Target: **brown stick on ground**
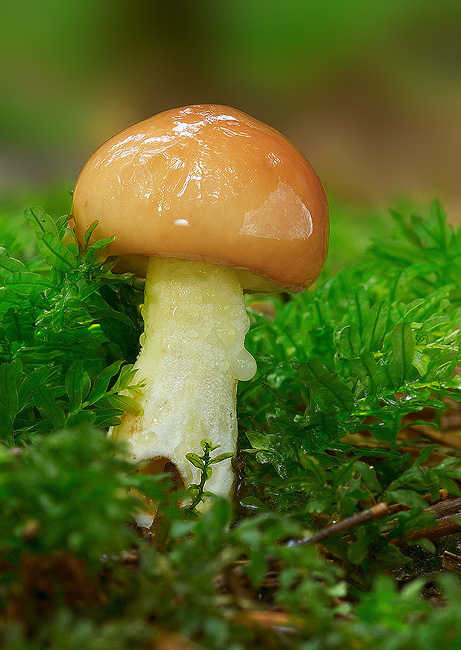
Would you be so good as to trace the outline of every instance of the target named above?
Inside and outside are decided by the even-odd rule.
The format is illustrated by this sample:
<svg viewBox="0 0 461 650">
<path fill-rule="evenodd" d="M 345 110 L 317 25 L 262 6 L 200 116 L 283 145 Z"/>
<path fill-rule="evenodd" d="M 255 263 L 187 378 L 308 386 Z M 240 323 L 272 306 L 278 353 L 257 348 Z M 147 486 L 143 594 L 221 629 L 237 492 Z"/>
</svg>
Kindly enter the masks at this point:
<svg viewBox="0 0 461 650">
<path fill-rule="evenodd" d="M 442 568 L 456 573 L 461 574 L 461 556 L 455 554 L 448 551 L 444 551 L 442 559 Z"/>
<path fill-rule="evenodd" d="M 436 516 L 437 525 L 432 528 L 422 528 L 406 536 L 406 539 L 437 538 L 445 536 L 461 530 L 461 526 L 452 520 L 454 516 L 461 515 L 461 497 L 454 499 L 441 501 L 427 508 L 427 512 L 433 512 Z M 391 508 L 385 503 L 380 503 L 371 508 L 356 514 L 351 517 L 342 520 L 315 533 L 311 536 L 290 542 L 290 545 L 303 546 L 316 543 L 320 543 L 338 534 L 341 534 L 354 527 L 374 519 L 378 519 L 386 515 L 391 513 Z"/>
<path fill-rule="evenodd" d="M 406 539 L 413 539 L 429 538 L 433 539 L 446 536 L 452 534 L 461 530 L 461 526 L 454 521 L 452 517 L 461 515 L 461 498 L 456 498 L 439 502 L 428 508 L 427 511 L 435 513 L 437 523 L 435 527 L 431 528 L 422 528 L 406 536 Z"/>
<path fill-rule="evenodd" d="M 387 503 L 379 503 L 379 504 L 343 520 L 337 522 L 315 533 L 312 536 L 289 542 L 291 546 L 303 546 L 322 542 L 336 535 L 341 534 L 354 527 L 374 519 L 378 519 L 390 513 Z"/>
</svg>

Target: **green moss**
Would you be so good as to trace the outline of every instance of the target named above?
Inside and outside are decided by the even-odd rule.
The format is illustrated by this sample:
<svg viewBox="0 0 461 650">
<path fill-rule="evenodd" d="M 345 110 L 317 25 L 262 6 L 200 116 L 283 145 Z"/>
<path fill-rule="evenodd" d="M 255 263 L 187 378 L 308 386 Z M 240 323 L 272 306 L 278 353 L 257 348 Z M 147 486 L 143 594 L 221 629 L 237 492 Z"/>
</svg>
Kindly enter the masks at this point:
<svg viewBox="0 0 461 650">
<path fill-rule="evenodd" d="M 5 649 L 150 648 L 168 635 L 178 643 L 187 639 L 203 648 L 367 648 L 402 649 L 460 645 L 458 578 L 441 574 L 443 545 L 404 540 L 413 530 L 433 525 L 434 516 L 426 511 L 427 497 L 437 498 L 441 489 L 457 497 L 461 475 L 457 452 L 444 447 L 445 459 L 437 464 L 428 462 L 437 448 L 422 441 L 401 442 L 399 434 L 408 421 L 438 426 L 442 416 L 461 401 L 461 385 L 458 375 L 461 309 L 461 233 L 447 225 L 441 206 L 434 204 L 426 217 L 394 213 L 395 235 L 375 240 L 358 259 L 336 274 L 327 270 L 314 288 L 301 295 L 271 298 L 269 317 L 249 304 L 252 326 L 246 342 L 259 363 L 255 380 L 240 386 L 240 452 L 236 460 L 239 482 L 234 504 L 207 495 L 206 476 L 210 463 L 198 458 L 204 473 L 199 492 L 209 507 L 200 516 L 179 504 L 184 494 L 175 493 L 162 479 L 140 474 L 102 431 L 133 406 L 129 398 L 120 400 L 119 389 L 136 392 L 130 364 L 136 356 L 143 288 L 128 276 L 113 275 L 110 264 L 98 262 L 98 251 L 106 242 L 79 248 L 66 229 L 65 219 L 53 218 L 37 207 L 25 213 L 38 243 L 18 229 L 13 238 L 6 219 L 0 226 L 0 243 L 14 242 L 13 251 L 0 254 L 0 493 L 1 521 L 0 642 Z M 316 530 L 361 512 L 380 500 L 397 508 L 390 514 L 355 527 L 316 546 L 308 541 Z M 130 488 L 160 503 L 155 529 L 142 536 L 131 527 L 131 515 L 139 505 Z M 425 600 L 426 578 L 406 581 L 427 565 L 433 600 Z"/>
</svg>

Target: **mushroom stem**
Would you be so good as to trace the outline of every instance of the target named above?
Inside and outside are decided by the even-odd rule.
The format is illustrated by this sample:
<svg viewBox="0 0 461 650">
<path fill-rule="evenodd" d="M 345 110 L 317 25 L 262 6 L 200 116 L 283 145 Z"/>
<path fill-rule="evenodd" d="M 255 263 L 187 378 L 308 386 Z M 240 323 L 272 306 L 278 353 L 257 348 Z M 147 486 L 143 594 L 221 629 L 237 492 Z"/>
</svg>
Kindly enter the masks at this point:
<svg viewBox="0 0 461 650">
<path fill-rule="evenodd" d="M 143 410 L 143 415 L 124 414 L 120 425 L 110 430 L 113 438 L 127 441 L 134 459 L 138 461 L 151 461 L 149 466 L 153 472 L 162 472 L 167 463 L 173 463 L 184 486 L 200 482 L 200 471 L 189 463 L 185 454 L 192 452 L 202 455 L 201 440 L 208 439 L 219 448 L 219 453 L 235 452 L 237 436 L 236 394 L 237 380 L 251 380 L 256 370 L 256 362 L 244 346 L 245 335 L 249 327 L 249 319 L 245 309 L 242 289 L 235 269 L 202 262 L 169 258 L 151 257 L 148 262 L 143 313 L 145 328 L 140 340 L 141 350 L 135 365 L 137 372 L 135 381 L 145 380 L 142 396 L 137 398 Z M 234 482 L 231 459 L 214 464 L 212 476 L 207 483 L 207 489 L 218 495 L 230 497 Z"/>
</svg>

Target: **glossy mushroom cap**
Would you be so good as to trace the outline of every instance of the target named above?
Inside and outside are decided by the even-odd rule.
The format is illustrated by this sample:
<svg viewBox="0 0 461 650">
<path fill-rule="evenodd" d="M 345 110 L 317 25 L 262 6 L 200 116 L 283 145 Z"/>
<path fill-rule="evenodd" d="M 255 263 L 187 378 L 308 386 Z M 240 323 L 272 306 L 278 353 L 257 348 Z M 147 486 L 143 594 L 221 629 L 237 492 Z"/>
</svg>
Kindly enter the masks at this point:
<svg viewBox="0 0 461 650">
<path fill-rule="evenodd" d="M 86 230 L 96 219 L 100 222 L 94 233 L 96 238 L 116 236 L 106 251 L 108 255 L 122 256 L 126 270 L 140 270 L 151 255 L 204 261 L 246 270 L 290 291 L 301 291 L 315 280 L 323 268 L 328 242 L 328 205 L 320 180 L 306 159 L 290 142 L 274 129 L 235 109 L 217 105 L 197 105 L 166 111 L 128 128 L 110 139 L 97 150 L 85 165 L 77 181 L 73 197 L 73 215 L 77 237 L 82 241 Z"/>
</svg>

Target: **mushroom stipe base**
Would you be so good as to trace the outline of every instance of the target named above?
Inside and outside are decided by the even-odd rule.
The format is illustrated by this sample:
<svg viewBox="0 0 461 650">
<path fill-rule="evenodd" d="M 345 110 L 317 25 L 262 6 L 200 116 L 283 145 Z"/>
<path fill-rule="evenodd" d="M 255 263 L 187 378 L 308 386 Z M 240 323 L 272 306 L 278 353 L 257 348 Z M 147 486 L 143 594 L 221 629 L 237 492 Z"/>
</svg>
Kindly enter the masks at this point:
<svg viewBox="0 0 461 650">
<path fill-rule="evenodd" d="M 218 453 L 235 453 L 237 437 L 236 393 L 238 380 L 250 380 L 255 374 L 256 362 L 243 345 L 249 326 L 249 319 L 245 309 L 243 294 L 237 271 L 231 268 L 197 261 L 153 257 L 149 259 L 146 275 L 145 302 L 142 311 L 145 327 L 140 339 L 141 349 L 135 365 L 135 382 L 145 381 L 142 395 L 136 398 L 142 408 L 142 415 L 125 414 L 120 425 L 111 429 L 112 439 L 127 441 L 134 460 L 151 462 L 158 458 L 172 462 L 185 486 L 200 482 L 200 471 L 186 459 L 187 452 L 202 454 L 201 441 L 208 438 L 214 446 L 219 445 Z M 235 480 L 230 458 L 213 466 L 213 473 L 206 488 L 217 495 L 230 497 Z M 138 525 L 150 526 L 153 515 L 138 516 Z"/>
</svg>

